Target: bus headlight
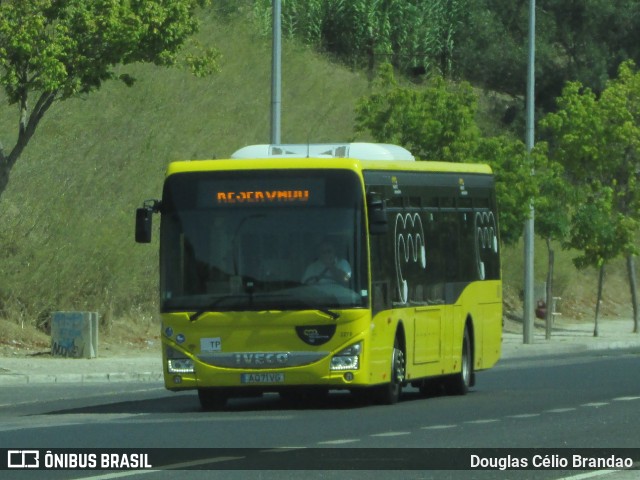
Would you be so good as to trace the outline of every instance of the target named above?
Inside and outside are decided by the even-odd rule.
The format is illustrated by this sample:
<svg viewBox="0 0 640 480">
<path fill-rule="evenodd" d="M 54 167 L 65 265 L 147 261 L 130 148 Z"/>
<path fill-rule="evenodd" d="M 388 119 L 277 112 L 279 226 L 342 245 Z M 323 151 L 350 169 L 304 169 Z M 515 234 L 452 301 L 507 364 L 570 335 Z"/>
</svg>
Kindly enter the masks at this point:
<svg viewBox="0 0 640 480">
<path fill-rule="evenodd" d="M 167 365 L 167 369 L 168 373 L 178 374 L 191 373 L 195 372 L 194 364 L 193 360 L 187 357 L 182 353 L 170 347 L 166 348 Z"/>
<path fill-rule="evenodd" d="M 194 373 L 194 364 L 192 359 L 186 358 L 180 359 L 168 359 L 167 363 L 168 373 Z"/>
<path fill-rule="evenodd" d="M 362 351 L 362 341 L 361 341 L 342 350 L 332 357 L 331 362 L 330 370 L 334 371 L 353 370 L 359 369 L 359 357 Z"/>
</svg>

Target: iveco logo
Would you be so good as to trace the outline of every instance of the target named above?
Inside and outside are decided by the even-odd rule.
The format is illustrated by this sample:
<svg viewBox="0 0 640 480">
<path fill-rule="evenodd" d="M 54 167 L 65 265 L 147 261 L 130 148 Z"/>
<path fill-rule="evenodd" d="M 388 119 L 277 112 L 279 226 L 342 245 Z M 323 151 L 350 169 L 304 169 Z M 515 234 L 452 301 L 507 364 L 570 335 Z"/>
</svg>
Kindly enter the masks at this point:
<svg viewBox="0 0 640 480">
<path fill-rule="evenodd" d="M 258 366 L 263 365 L 286 365 L 289 360 L 289 353 L 235 353 L 235 361 L 236 365 Z"/>
</svg>

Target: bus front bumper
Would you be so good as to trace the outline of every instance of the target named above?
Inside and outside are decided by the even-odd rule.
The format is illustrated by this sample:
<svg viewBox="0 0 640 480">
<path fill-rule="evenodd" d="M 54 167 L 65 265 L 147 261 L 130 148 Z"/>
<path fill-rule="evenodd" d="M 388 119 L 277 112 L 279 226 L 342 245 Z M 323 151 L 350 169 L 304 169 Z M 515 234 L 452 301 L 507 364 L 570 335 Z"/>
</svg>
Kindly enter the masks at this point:
<svg viewBox="0 0 640 480">
<path fill-rule="evenodd" d="M 264 364 L 259 368 L 229 366 L 235 357 L 229 355 L 229 365 L 225 366 L 225 362 L 217 362 L 223 365 L 211 365 L 211 358 L 169 358 L 165 350 L 163 357 L 165 387 L 170 390 L 181 390 L 203 388 L 226 388 L 268 391 L 279 391 L 289 387 L 304 386 L 312 386 L 330 389 L 347 389 L 369 385 L 368 373 L 364 371 L 360 348 L 357 352 L 347 351 L 346 353 L 355 355 L 332 355 L 328 352 L 323 352 L 317 360 L 306 354 L 309 358 L 306 364 L 298 366 L 285 366 L 281 356 L 279 360 L 276 354 L 264 354 L 270 357 L 239 357 L 239 362 L 273 362 L 266 369 Z"/>
</svg>

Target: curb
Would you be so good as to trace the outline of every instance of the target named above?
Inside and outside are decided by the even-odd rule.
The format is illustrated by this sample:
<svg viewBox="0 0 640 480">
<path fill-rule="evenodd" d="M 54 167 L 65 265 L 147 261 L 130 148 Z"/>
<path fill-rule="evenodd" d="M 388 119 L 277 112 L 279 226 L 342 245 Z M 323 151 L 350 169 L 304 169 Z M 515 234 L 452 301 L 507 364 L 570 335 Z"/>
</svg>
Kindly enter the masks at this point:
<svg viewBox="0 0 640 480">
<path fill-rule="evenodd" d="M 503 341 L 501 360 L 521 358 L 537 358 L 545 356 L 555 356 L 565 354 L 599 351 L 603 351 L 622 350 L 636 348 L 640 348 L 640 336 L 629 339 L 609 339 L 594 337 L 584 337 L 579 341 L 566 341 L 555 339 L 550 340 L 540 339 L 530 344 L 519 343 L 516 341 L 522 337 L 513 334 L 509 337 L 505 338 L 506 342 Z"/>
<path fill-rule="evenodd" d="M 145 372 L 137 373 L 98 373 L 76 374 L 30 374 L 8 373 L 0 373 L 0 385 L 23 385 L 30 384 L 71 383 L 94 383 L 117 382 L 163 382 L 163 377 L 162 373 Z"/>
</svg>

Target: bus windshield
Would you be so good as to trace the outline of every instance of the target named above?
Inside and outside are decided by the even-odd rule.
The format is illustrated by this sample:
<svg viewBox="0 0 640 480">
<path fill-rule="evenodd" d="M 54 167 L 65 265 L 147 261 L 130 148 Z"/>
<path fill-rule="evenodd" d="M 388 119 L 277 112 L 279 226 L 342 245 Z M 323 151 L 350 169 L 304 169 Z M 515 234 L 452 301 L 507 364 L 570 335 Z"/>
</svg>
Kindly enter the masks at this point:
<svg viewBox="0 0 640 480">
<path fill-rule="evenodd" d="M 344 170 L 252 170 L 178 173 L 168 177 L 163 190 L 160 257 L 161 289 L 161 311 L 166 312 L 184 311 L 193 312 L 262 310 L 331 309 L 367 307 L 369 303 L 365 228 L 362 184 L 355 173 Z"/>
</svg>

